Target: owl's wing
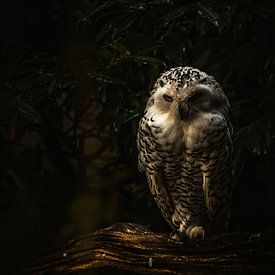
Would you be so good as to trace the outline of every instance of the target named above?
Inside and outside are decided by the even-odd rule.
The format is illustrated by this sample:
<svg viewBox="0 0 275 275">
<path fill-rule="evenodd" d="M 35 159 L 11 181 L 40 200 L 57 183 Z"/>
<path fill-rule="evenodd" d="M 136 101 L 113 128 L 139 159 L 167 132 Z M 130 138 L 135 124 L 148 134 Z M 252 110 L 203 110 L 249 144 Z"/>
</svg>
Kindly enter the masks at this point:
<svg viewBox="0 0 275 275">
<path fill-rule="evenodd" d="M 208 215 L 214 226 L 223 228 L 228 221 L 228 218 L 231 199 L 231 191 L 232 160 L 231 158 L 232 150 L 231 131 L 224 119 L 221 123 L 215 124 L 213 128 L 209 127 L 211 133 L 208 133 L 209 142 L 212 144 L 208 151 L 204 152 L 202 170 L 202 177 L 204 197 Z"/>
<path fill-rule="evenodd" d="M 168 191 L 165 178 L 163 174 L 163 160 L 160 152 L 161 148 L 157 141 L 151 128 L 148 124 L 148 120 L 145 116 L 140 120 L 137 138 L 137 145 L 139 153 L 138 162 L 139 171 L 146 172 L 147 179 L 149 184 L 150 190 L 156 202 L 168 224 L 173 228 L 172 217 L 174 209 L 173 204 Z"/>
</svg>

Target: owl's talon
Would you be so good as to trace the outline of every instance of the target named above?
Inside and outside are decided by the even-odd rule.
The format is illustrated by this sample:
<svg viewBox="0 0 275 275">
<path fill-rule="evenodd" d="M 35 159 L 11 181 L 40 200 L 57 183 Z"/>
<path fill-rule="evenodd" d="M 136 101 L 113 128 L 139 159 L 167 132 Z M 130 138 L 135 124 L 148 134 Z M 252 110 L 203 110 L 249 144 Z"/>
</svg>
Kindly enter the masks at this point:
<svg viewBox="0 0 275 275">
<path fill-rule="evenodd" d="M 177 229 L 173 229 L 171 233 L 169 235 L 169 239 L 173 239 L 173 237 L 177 232 L 178 230 Z"/>
<path fill-rule="evenodd" d="M 170 242 L 174 242 L 178 240 L 178 231 L 179 230 L 176 229 L 172 230 L 173 231 L 169 234 L 168 241 Z"/>
<path fill-rule="evenodd" d="M 179 229 L 175 229 L 170 233 L 169 237 L 169 241 L 172 242 L 181 242 L 183 239 L 184 238 L 186 237 L 185 230 L 182 230 L 181 226 Z"/>
</svg>

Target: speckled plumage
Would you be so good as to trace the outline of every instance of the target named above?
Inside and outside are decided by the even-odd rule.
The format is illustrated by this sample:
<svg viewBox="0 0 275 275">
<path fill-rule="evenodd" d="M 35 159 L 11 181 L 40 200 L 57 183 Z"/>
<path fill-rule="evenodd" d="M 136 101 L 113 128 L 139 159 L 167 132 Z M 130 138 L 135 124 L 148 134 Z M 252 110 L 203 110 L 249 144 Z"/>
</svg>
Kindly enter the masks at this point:
<svg viewBox="0 0 275 275">
<path fill-rule="evenodd" d="M 232 172 L 231 156 L 232 150 L 232 143 L 231 139 L 232 129 L 228 114 L 229 103 L 219 84 L 214 78 L 199 70 L 191 67 L 178 67 L 169 70 L 161 75 L 154 86 L 143 117 L 140 121 L 137 139 L 137 144 L 139 152 L 139 170 L 145 171 L 151 192 L 165 219 L 172 228 L 178 231 L 177 237 L 181 239 L 184 235 L 190 238 L 203 238 L 205 233 L 224 230 L 227 222 L 231 197 L 231 190 L 230 179 Z"/>
</svg>

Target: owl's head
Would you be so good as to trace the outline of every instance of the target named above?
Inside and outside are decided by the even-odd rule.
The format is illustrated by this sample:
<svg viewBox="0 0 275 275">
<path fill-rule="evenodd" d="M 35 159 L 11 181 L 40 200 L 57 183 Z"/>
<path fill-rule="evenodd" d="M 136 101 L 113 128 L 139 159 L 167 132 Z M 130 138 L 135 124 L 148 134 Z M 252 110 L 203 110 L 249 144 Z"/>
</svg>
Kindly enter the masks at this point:
<svg viewBox="0 0 275 275">
<path fill-rule="evenodd" d="M 147 109 L 153 107 L 155 112 L 164 113 L 169 113 L 179 119 L 185 121 L 191 119 L 201 112 L 227 112 L 229 105 L 228 101 L 220 86 L 214 78 L 199 70 L 189 67 L 178 67 L 172 69 L 161 75 L 161 77 L 157 80 L 151 93 L 151 96 L 148 102 Z"/>
</svg>

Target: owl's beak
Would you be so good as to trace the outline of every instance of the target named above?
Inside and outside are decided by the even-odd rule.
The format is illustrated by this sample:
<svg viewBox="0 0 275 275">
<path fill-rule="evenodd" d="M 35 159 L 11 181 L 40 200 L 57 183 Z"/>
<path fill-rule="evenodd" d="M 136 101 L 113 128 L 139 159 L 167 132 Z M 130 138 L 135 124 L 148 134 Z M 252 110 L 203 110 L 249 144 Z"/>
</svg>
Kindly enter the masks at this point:
<svg viewBox="0 0 275 275">
<path fill-rule="evenodd" d="M 189 109 L 187 104 L 186 101 L 180 101 L 178 107 L 178 112 L 181 119 L 181 120 L 185 120 L 188 116 L 189 112 Z"/>
</svg>

